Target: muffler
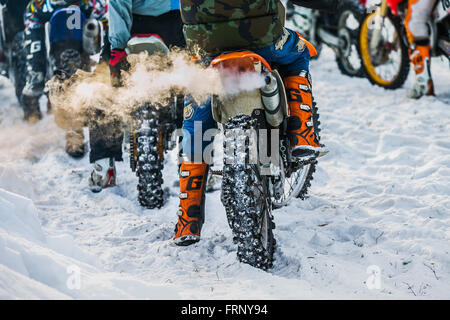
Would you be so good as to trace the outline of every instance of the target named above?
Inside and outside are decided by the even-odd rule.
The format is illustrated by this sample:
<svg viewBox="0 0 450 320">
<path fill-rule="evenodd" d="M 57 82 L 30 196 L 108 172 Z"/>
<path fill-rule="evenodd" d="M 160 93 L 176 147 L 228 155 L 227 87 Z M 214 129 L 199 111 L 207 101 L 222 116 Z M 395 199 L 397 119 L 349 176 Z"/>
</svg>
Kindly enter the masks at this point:
<svg viewBox="0 0 450 320">
<path fill-rule="evenodd" d="M 262 101 L 265 111 L 266 119 L 269 124 L 273 127 L 279 127 L 284 119 L 284 112 L 281 101 L 280 90 L 276 77 L 271 72 L 266 74 L 265 79 L 266 85 L 262 88 L 260 90 Z M 281 90 L 285 90 L 282 87 Z"/>
<path fill-rule="evenodd" d="M 101 51 L 102 41 L 102 29 L 100 24 L 97 20 L 93 19 L 88 19 L 84 25 L 83 30 L 83 36 L 82 41 L 83 49 L 87 54 L 93 55 L 97 54 Z"/>
</svg>

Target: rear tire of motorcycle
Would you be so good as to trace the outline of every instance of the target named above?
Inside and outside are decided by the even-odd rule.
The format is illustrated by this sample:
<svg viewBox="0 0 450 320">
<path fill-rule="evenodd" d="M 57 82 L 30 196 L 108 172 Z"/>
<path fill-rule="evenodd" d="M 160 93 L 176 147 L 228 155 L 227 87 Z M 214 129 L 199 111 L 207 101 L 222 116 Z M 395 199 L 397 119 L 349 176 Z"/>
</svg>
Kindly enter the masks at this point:
<svg viewBox="0 0 450 320">
<path fill-rule="evenodd" d="M 149 209 L 161 208 L 164 203 L 164 195 L 162 187 L 163 183 L 162 171 L 163 169 L 163 162 L 159 153 L 158 147 L 159 131 L 158 119 L 153 119 L 149 121 L 150 126 L 149 135 L 143 135 L 137 134 L 136 139 L 136 156 L 137 160 L 136 165 L 136 174 L 138 177 L 138 183 L 137 187 L 138 193 L 138 200 L 141 205 L 146 208 Z"/>
<path fill-rule="evenodd" d="M 67 49 L 60 53 L 56 63 L 57 73 L 60 77 L 60 80 L 66 80 L 72 77 L 78 70 L 83 69 L 83 65 L 82 54 L 78 50 L 72 49 Z"/>
<path fill-rule="evenodd" d="M 345 1 L 336 14 L 339 22 L 341 16 L 347 11 L 351 11 L 359 24 L 359 28 L 357 30 L 357 35 L 354 43 L 356 48 L 359 60 L 360 66 L 358 70 L 353 71 L 349 71 L 345 64 L 343 58 L 336 55 L 336 61 L 338 68 L 342 74 L 352 77 L 364 77 L 365 75 L 363 63 L 361 55 L 358 36 L 360 33 L 361 27 L 364 22 L 366 14 L 366 10 L 364 6 L 358 1 L 352 0 L 348 0 L 350 1 Z"/>
<path fill-rule="evenodd" d="M 379 86 L 388 89 L 393 90 L 402 87 L 406 80 L 409 74 L 410 68 L 410 62 L 408 50 L 408 47 L 403 39 L 400 39 L 401 60 L 400 65 L 399 71 L 396 77 L 391 81 L 383 82 L 376 78 L 374 68 L 371 64 L 370 55 L 367 51 L 368 49 L 363 45 L 362 40 L 368 36 L 364 34 L 366 29 L 367 33 L 369 28 L 362 28 L 359 39 L 359 47 L 361 52 L 361 56 L 363 60 L 363 64 L 365 77 L 369 80 L 371 84 Z M 403 33 L 402 28 L 402 23 L 399 17 L 394 16 L 389 10 L 387 18 L 391 21 L 397 33 L 400 37 Z M 369 24 L 368 20 L 374 13 L 367 15 L 364 24 Z"/>
<path fill-rule="evenodd" d="M 21 101 L 22 91 L 25 86 L 26 82 L 26 49 L 23 44 L 24 40 L 24 33 L 19 31 L 14 38 L 12 48 L 12 52 L 11 65 L 14 82 L 15 93 L 18 100 Z"/>
<path fill-rule="evenodd" d="M 274 254 L 276 242 L 273 233 L 274 225 L 272 213 L 272 205 L 268 187 L 267 177 L 260 175 L 258 164 L 243 163 L 238 161 L 243 156 L 248 159 L 251 142 L 241 135 L 233 135 L 227 137 L 226 132 L 235 129 L 249 130 L 254 128 L 255 122 L 250 116 L 239 115 L 229 120 L 224 126 L 225 130 L 224 148 L 234 146 L 233 152 L 225 152 L 222 185 L 221 200 L 225 208 L 229 225 L 233 234 L 233 242 L 237 244 L 237 256 L 239 261 L 260 269 L 267 270 L 273 266 Z M 244 150 L 245 154 L 240 154 L 239 150 Z"/>
</svg>

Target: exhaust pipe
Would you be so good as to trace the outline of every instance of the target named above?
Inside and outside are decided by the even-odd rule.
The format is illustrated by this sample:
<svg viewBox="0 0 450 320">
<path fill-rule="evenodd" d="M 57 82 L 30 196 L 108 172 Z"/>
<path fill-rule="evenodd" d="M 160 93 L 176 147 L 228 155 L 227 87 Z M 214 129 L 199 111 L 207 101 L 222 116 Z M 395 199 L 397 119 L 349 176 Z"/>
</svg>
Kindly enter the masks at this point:
<svg viewBox="0 0 450 320">
<path fill-rule="evenodd" d="M 83 46 L 83 50 L 87 53 L 91 55 L 95 55 L 101 51 L 101 28 L 100 24 L 97 20 L 93 19 L 88 19 L 83 28 L 83 37 L 82 42 Z"/>
<path fill-rule="evenodd" d="M 268 73 L 265 78 L 266 85 L 260 89 L 262 99 L 262 103 L 265 109 L 265 113 L 267 122 L 273 127 L 277 127 L 283 122 L 284 118 L 284 114 L 283 109 L 281 105 L 281 101 L 279 89 L 276 77 L 272 73 Z"/>
</svg>

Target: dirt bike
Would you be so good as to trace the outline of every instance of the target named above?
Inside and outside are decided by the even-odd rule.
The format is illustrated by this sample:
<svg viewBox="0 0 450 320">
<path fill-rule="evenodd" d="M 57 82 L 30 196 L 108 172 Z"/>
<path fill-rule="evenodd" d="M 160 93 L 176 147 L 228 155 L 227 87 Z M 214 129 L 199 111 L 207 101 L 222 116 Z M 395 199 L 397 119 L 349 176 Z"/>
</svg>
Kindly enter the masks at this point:
<svg viewBox="0 0 450 320">
<path fill-rule="evenodd" d="M 360 77 L 364 76 L 358 43 L 359 30 L 365 18 L 366 14 L 364 6 L 359 2 L 355 0 L 345 0 L 336 13 L 330 13 L 306 8 L 296 5 L 287 0 L 287 21 L 293 24 L 300 34 L 304 35 L 306 39 L 314 45 L 319 53 L 324 44 L 330 47 L 335 52 L 337 65 L 340 71 L 344 74 L 350 76 Z"/>
<path fill-rule="evenodd" d="M 62 80 L 68 79 L 79 69 L 87 71 L 91 71 L 91 69 L 96 63 L 94 56 L 100 54 L 103 44 L 103 25 L 95 19 L 88 19 L 78 7 L 72 5 L 72 7 L 60 9 L 55 11 L 50 21 L 46 23 L 46 41 L 48 68 L 48 78 L 55 76 Z M 80 18 L 80 27 L 72 27 L 69 19 L 77 14 Z"/>
<path fill-rule="evenodd" d="M 316 168 L 317 161 L 294 162 L 291 158 L 287 127 L 288 105 L 284 85 L 279 73 L 259 55 L 247 50 L 221 54 L 210 62 L 210 67 L 218 68 L 221 72 L 239 75 L 243 72 L 257 73 L 264 77 L 266 85 L 261 89 L 257 89 L 230 96 L 212 97 L 212 112 L 214 120 L 222 125 L 224 132 L 223 144 L 224 152 L 222 170 L 216 170 L 213 174 L 222 175 L 222 184 L 221 201 L 225 208 L 228 222 L 233 234 L 233 240 L 237 247 L 237 256 L 240 261 L 262 269 L 272 268 L 276 241 L 273 234 L 274 224 L 273 210 L 286 205 L 295 198 L 305 198 Z M 319 124 L 316 104 L 314 103 L 313 118 Z M 263 155 L 270 155 L 270 159 Z"/>
<path fill-rule="evenodd" d="M 130 166 L 133 172 L 136 172 L 138 179 L 138 200 L 141 205 L 149 209 L 160 208 L 164 205 L 163 179 L 162 172 L 164 165 L 164 157 L 165 153 L 172 149 L 177 145 L 172 136 L 176 129 L 181 127 L 181 123 L 183 116 L 183 98 L 175 96 L 168 105 L 145 103 L 136 107 L 134 113 L 131 117 L 134 121 L 130 124 L 125 136 L 128 137 L 129 146 L 127 148 L 130 153 Z M 163 53 L 167 53 L 169 50 L 162 40 L 155 35 L 137 35 L 129 41 L 126 50 L 128 54 L 138 54 L 142 52 L 146 52 L 151 55 L 157 52 Z"/>
<path fill-rule="evenodd" d="M 367 77 L 371 83 L 389 89 L 396 89 L 402 86 L 406 80 L 410 70 L 410 63 L 408 51 L 409 47 L 406 30 L 404 23 L 408 6 L 408 1 L 389 1 L 383 0 L 379 6 L 368 8 L 371 12 L 366 18 L 361 29 L 360 40 L 360 49 L 363 61 L 363 64 Z M 431 56 L 437 56 L 442 55 L 450 59 L 450 0 L 438 0 L 428 23 L 430 32 Z"/>
</svg>

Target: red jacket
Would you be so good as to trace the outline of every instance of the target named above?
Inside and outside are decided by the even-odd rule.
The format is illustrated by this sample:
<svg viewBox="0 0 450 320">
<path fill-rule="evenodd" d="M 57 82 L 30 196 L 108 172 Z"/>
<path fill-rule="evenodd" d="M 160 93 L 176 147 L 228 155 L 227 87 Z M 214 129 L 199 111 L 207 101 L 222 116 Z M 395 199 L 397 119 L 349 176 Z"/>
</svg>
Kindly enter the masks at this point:
<svg viewBox="0 0 450 320">
<path fill-rule="evenodd" d="M 387 0 L 387 2 L 389 6 L 394 14 L 395 15 L 397 15 L 397 8 L 398 4 L 402 2 L 404 0 Z"/>
</svg>

